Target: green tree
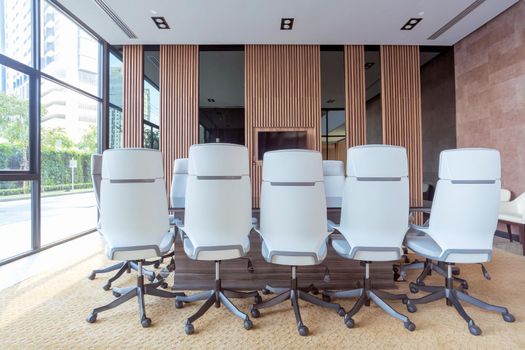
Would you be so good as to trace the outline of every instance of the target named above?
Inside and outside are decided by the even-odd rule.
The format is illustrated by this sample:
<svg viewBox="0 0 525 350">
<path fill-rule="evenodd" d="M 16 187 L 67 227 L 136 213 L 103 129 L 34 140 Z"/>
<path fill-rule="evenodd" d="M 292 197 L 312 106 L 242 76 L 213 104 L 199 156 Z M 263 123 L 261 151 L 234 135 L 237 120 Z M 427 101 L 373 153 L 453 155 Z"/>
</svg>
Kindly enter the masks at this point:
<svg viewBox="0 0 525 350">
<path fill-rule="evenodd" d="M 21 169 L 28 169 L 29 130 L 29 101 L 27 100 L 18 99 L 17 97 L 0 94 L 0 142 L 7 142 L 21 148 L 22 153 Z"/>
<path fill-rule="evenodd" d="M 83 134 L 81 139 L 79 143 L 78 144 L 78 148 L 81 152 L 85 152 L 89 154 L 92 154 L 97 153 L 98 148 L 97 129 L 95 125 L 90 125 L 87 132 Z"/>
<path fill-rule="evenodd" d="M 52 151 L 59 151 L 63 150 L 65 151 L 74 150 L 74 143 L 69 137 L 65 131 L 65 129 L 61 127 L 55 127 L 53 128 L 42 128 L 41 133 L 41 146 L 43 150 Z"/>
</svg>

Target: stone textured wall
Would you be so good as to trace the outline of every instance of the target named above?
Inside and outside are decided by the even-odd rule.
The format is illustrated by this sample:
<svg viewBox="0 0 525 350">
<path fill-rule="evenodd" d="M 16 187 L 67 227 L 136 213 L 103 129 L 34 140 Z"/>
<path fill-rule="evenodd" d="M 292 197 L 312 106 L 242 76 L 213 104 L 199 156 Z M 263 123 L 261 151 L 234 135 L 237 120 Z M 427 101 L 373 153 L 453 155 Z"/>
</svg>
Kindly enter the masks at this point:
<svg viewBox="0 0 525 350">
<path fill-rule="evenodd" d="M 525 191 L 525 2 L 521 1 L 455 45 L 456 108 L 457 112 L 457 147 L 491 147 L 500 150 L 502 159 L 502 186 L 511 190 L 515 196 Z"/>
</svg>

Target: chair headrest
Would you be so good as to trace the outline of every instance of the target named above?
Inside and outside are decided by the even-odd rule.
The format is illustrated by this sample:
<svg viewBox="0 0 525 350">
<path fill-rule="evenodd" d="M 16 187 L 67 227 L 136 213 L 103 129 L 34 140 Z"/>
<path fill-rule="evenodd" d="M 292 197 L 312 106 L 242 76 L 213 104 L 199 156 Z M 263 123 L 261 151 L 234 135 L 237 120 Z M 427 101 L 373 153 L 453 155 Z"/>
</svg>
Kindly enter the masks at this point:
<svg viewBox="0 0 525 350">
<path fill-rule="evenodd" d="M 101 175 L 102 173 L 102 162 L 103 158 L 102 154 L 92 154 L 91 159 L 91 171 L 92 175 Z"/>
<path fill-rule="evenodd" d="M 207 144 L 196 144 L 191 146 L 189 150 L 189 167 L 188 171 L 189 175 L 198 176 L 245 176 L 249 175 L 249 171 L 248 148 L 242 145 L 219 143 L 211 143 Z"/>
<path fill-rule="evenodd" d="M 163 168 L 162 153 L 156 150 L 137 148 L 123 148 L 121 149 L 112 149 L 104 151 L 103 156 L 102 173 L 103 179 L 118 180 L 141 180 L 164 179 Z"/>
<path fill-rule="evenodd" d="M 443 180 L 470 181 L 491 181 L 500 179 L 500 152 L 494 149 L 480 148 L 465 148 L 461 149 L 445 150 L 440 153 L 439 172 L 439 178 Z"/>
<path fill-rule="evenodd" d="M 344 165 L 343 161 L 333 160 L 323 160 L 322 165 L 323 163 L 323 172 L 324 176 L 344 176 Z"/>
<path fill-rule="evenodd" d="M 351 177 L 368 178 L 399 178 L 408 176 L 408 165 L 406 149 L 404 147 L 388 145 L 365 145 L 349 148 L 347 154 L 347 176 Z"/>
<path fill-rule="evenodd" d="M 178 158 L 180 159 L 176 159 L 173 164 L 173 173 L 176 174 L 188 174 L 188 158 Z"/>
<path fill-rule="evenodd" d="M 274 182 L 292 182 L 296 183 L 317 182 L 323 181 L 322 158 L 320 152 L 308 150 L 299 149 L 295 150 L 287 150 L 269 151 L 264 154 L 263 165 L 263 181 Z"/>
</svg>

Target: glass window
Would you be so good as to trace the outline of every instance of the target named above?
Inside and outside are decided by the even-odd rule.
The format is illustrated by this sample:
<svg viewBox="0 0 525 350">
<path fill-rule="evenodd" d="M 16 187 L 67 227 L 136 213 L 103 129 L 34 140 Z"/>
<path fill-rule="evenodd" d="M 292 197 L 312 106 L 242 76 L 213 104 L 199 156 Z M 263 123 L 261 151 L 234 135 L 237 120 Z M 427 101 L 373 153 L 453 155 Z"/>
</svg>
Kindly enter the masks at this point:
<svg viewBox="0 0 525 350">
<path fill-rule="evenodd" d="M 114 105 L 118 107 L 122 108 L 123 87 L 122 66 L 122 60 L 112 53 L 110 53 L 109 58 L 109 102 Z"/>
<path fill-rule="evenodd" d="M 218 51 L 206 49 L 200 52 L 199 73 L 199 143 L 211 143 L 218 142 L 240 144 L 244 145 L 245 141 L 244 88 L 244 52 L 242 48 L 225 51 Z"/>
<path fill-rule="evenodd" d="M 0 53 L 20 62 L 27 65 L 33 65 L 32 58 L 32 0 L 2 0 L 0 3 L 0 12 L 3 16 L 0 16 Z"/>
<path fill-rule="evenodd" d="M 109 148 L 122 148 L 122 110 L 109 106 Z"/>
<path fill-rule="evenodd" d="M 45 0 L 41 7 L 42 11 L 41 20 L 41 68 L 43 72 L 94 95 L 99 96 L 99 54 L 100 46 L 99 42 L 60 11 Z"/>
<path fill-rule="evenodd" d="M 144 119 L 158 126 L 160 122 L 160 96 L 158 87 L 154 86 L 148 79 L 145 79 L 144 84 Z"/>
<path fill-rule="evenodd" d="M 322 110 L 321 132 L 322 136 L 322 149 L 323 159 L 330 160 L 339 160 L 346 161 L 346 119 L 344 110 Z"/>
<path fill-rule="evenodd" d="M 366 122 L 367 144 L 382 144 L 382 118 L 381 85 L 381 67 L 379 47 L 365 47 L 365 74 L 366 96 Z"/>
<path fill-rule="evenodd" d="M 31 181 L 0 181 L 0 260 L 31 250 Z"/>
<path fill-rule="evenodd" d="M 158 86 L 159 86 L 159 46 L 154 46 L 153 48 L 144 50 L 144 85 L 143 89 L 144 97 L 144 147 L 155 149 L 159 149 L 159 136 L 160 114 L 160 95 Z"/>
<path fill-rule="evenodd" d="M 97 220 L 96 203 L 92 187 L 90 165 L 90 158 L 92 154 L 97 152 L 97 122 L 100 102 L 42 78 L 41 89 L 42 115 L 41 120 L 41 188 L 42 193 L 41 208 L 41 239 L 42 245 L 48 244 L 74 234 L 95 228 Z"/>
<path fill-rule="evenodd" d="M 19 171 L 23 170 L 27 171 L 30 170 L 30 155 L 29 148 L 30 144 L 29 135 L 29 76 L 13 69 L 0 65 L 0 171 L 12 170 Z"/>
</svg>

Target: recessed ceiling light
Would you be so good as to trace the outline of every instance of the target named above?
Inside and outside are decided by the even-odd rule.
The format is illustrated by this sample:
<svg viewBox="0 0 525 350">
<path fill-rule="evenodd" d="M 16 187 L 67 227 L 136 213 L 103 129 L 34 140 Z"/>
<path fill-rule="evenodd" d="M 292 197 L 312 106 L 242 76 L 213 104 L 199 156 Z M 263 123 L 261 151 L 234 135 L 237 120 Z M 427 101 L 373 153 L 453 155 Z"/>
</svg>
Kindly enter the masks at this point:
<svg viewBox="0 0 525 350">
<path fill-rule="evenodd" d="M 281 24 L 280 29 L 283 30 L 293 30 L 294 18 L 282 18 L 281 20 Z"/>
<path fill-rule="evenodd" d="M 152 19 L 159 29 L 170 29 L 170 28 L 166 21 L 164 17 L 159 16 L 155 16 L 150 18 L 152 18 Z"/>
<path fill-rule="evenodd" d="M 214 103 L 216 101 L 212 98 L 208 98 L 207 101 L 211 103 Z M 220 115 L 219 112 L 218 114 Z"/>
<path fill-rule="evenodd" d="M 412 30 L 418 23 L 422 21 L 422 18 L 410 18 L 401 28 L 401 30 Z"/>
</svg>

